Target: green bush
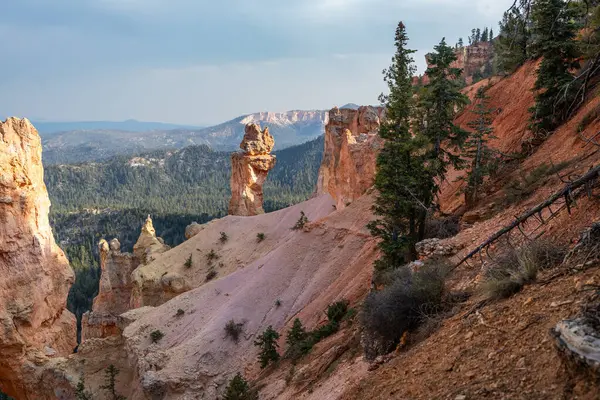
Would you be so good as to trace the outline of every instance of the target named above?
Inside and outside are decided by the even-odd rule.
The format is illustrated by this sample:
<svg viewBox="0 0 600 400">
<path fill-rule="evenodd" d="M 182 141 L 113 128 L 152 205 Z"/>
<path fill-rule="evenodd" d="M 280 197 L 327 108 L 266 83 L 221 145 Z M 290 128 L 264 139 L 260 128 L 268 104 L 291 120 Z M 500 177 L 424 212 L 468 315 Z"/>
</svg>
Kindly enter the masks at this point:
<svg viewBox="0 0 600 400">
<path fill-rule="evenodd" d="M 330 323 L 335 324 L 339 324 L 345 316 L 348 311 L 349 302 L 345 299 L 334 303 L 328 306 L 327 312 L 327 316 Z"/>
<path fill-rule="evenodd" d="M 264 233 L 258 233 L 257 236 L 257 240 L 259 243 L 265 240 L 266 237 Z"/>
<path fill-rule="evenodd" d="M 220 232 L 220 239 L 219 239 L 221 243 L 223 243 L 227 242 L 229 238 L 227 234 L 224 232 Z"/>
<path fill-rule="evenodd" d="M 176 313 L 176 316 L 180 317 L 184 315 L 185 313 L 183 309 L 178 309 Z"/>
<path fill-rule="evenodd" d="M 294 226 L 293 225 L 292 230 L 299 230 L 304 228 L 304 227 L 309 221 L 304 212 L 302 210 L 300 213 L 300 216 L 298 220 Z"/>
<path fill-rule="evenodd" d="M 220 258 L 218 254 L 213 250 L 215 249 L 211 249 L 209 253 L 207 253 L 206 257 L 209 264 L 216 260 Z"/>
<path fill-rule="evenodd" d="M 275 305 L 277 308 L 281 306 L 282 304 L 281 300 L 279 299 L 278 298 L 275 302 Z"/>
<path fill-rule="evenodd" d="M 250 387 L 248 383 L 240 373 L 237 373 L 232 379 L 229 383 L 226 389 L 223 399 L 226 400 L 258 400 L 258 392 Z"/>
<path fill-rule="evenodd" d="M 160 341 L 164 336 L 164 333 L 159 330 L 154 330 L 150 335 L 150 336 L 152 343 L 156 343 Z"/>
<path fill-rule="evenodd" d="M 206 278 L 206 282 L 207 282 L 215 278 L 218 274 L 216 270 L 212 269 L 207 273 Z"/>
<path fill-rule="evenodd" d="M 386 279 L 388 285 L 380 291 L 373 291 L 366 297 L 360 317 L 364 331 L 364 342 L 365 354 L 368 359 L 372 359 L 379 355 L 384 354 L 392 350 L 399 342 L 404 333 L 416 329 L 422 321 L 424 315 L 436 312 L 441 308 L 445 292 L 445 280 L 448 273 L 448 267 L 445 263 L 437 262 L 429 262 L 415 271 L 406 266 L 389 273 Z"/>
<path fill-rule="evenodd" d="M 539 271 L 553 267 L 561 263 L 566 255 L 566 248 L 547 240 L 539 239 L 524 244 L 520 247 L 515 249 L 511 247 L 505 250 L 495 258 L 493 263 L 485 272 L 484 280 L 480 288 L 488 299 L 498 299 L 507 298 L 521 291 L 524 286 L 534 281 Z"/>
<path fill-rule="evenodd" d="M 237 343 L 241 334 L 243 330 L 243 323 L 236 323 L 233 319 L 229 321 L 228 321 L 224 328 L 227 337 L 230 337 L 233 341 Z"/>
<path fill-rule="evenodd" d="M 192 255 L 191 253 L 190 255 L 185 262 L 184 265 L 187 268 L 191 268 L 193 266 Z"/>
</svg>

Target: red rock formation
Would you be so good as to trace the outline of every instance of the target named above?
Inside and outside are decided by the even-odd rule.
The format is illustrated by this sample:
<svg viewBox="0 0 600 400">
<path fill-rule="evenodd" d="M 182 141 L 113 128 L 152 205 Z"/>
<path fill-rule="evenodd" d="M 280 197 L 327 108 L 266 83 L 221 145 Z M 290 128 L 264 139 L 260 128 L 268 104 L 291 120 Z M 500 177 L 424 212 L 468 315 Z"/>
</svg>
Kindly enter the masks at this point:
<svg viewBox="0 0 600 400">
<path fill-rule="evenodd" d="M 263 131 L 257 124 L 247 124 L 245 130 L 245 135 L 240 145 L 244 153 L 235 153 L 231 155 L 232 164 L 231 187 L 232 195 L 229 206 L 229 215 L 249 216 L 264 214 L 263 203 L 263 194 L 262 187 L 270 170 L 275 166 L 275 156 L 269 154 L 274 147 L 274 140 L 266 127 Z"/>
<path fill-rule="evenodd" d="M 5 392 L 20 399 L 40 399 L 44 397 L 36 393 L 39 375 L 35 372 L 53 357 L 70 354 L 76 345 L 75 318 L 65 309 L 68 291 L 74 279 L 74 275 L 62 250 L 56 245 L 49 223 L 48 216 L 50 203 L 43 179 L 42 150 L 40 138 L 35 128 L 25 119 L 11 118 L 0 124 L 0 355 L 0 388 Z"/>
<path fill-rule="evenodd" d="M 325 148 L 317 184 L 317 195 L 328 193 L 336 200 L 336 206 L 338 210 L 360 197 L 372 186 L 375 174 L 377 153 L 383 144 L 383 140 L 379 137 L 378 132 L 381 120 L 384 115 L 384 109 L 380 107 L 363 106 L 357 110 L 333 108 L 329 113 L 329 122 L 326 127 L 325 134 Z"/>
<path fill-rule="evenodd" d="M 468 85 L 472 84 L 474 75 L 478 72 L 482 73 L 486 65 L 492 61 L 493 55 L 493 43 L 489 42 L 479 42 L 472 45 L 456 49 L 455 52 L 457 59 L 450 67 L 462 69 L 465 80 Z M 413 80 L 413 84 L 418 84 L 420 78 L 422 84 L 429 84 L 429 79 L 426 74 L 421 77 L 415 77 Z M 428 67 L 430 66 L 429 57 L 429 53 L 425 56 Z"/>
<path fill-rule="evenodd" d="M 82 322 L 82 340 L 93 338 L 103 338 L 120 334 L 122 325 L 120 315 L 131 310 L 133 285 L 132 273 L 138 266 L 146 264 L 152 261 L 154 255 L 162 253 L 170 248 L 163 243 L 161 238 L 156 237 L 155 230 L 149 215 L 141 230 L 140 236 L 134 247 L 134 253 L 122 253 L 120 249 L 120 242 L 116 239 L 111 240 L 110 244 L 104 240 L 100 240 L 99 247 L 101 274 L 99 292 L 93 303 L 92 311 L 84 314 Z"/>
</svg>

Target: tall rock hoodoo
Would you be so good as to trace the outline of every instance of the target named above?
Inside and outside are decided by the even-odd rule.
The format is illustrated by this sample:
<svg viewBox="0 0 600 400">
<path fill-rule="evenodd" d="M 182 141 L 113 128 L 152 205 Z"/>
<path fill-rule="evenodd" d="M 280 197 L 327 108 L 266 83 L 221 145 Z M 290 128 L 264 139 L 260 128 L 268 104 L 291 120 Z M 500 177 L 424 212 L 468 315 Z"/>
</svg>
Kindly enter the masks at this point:
<svg viewBox="0 0 600 400">
<path fill-rule="evenodd" d="M 274 140 L 267 127 L 262 131 L 259 125 L 251 123 L 245 126 L 245 134 L 240 146 L 243 152 L 231 154 L 232 164 L 231 187 L 232 195 L 229 206 L 229 215 L 249 216 L 264 214 L 263 203 L 263 185 L 270 170 L 274 168 L 276 160 L 274 156 L 270 154 L 274 146 Z"/>
<path fill-rule="evenodd" d="M 325 146 L 322 163 L 319 171 L 317 190 L 318 195 L 329 193 L 336 201 L 336 206 L 338 210 L 362 196 L 373 184 L 375 173 L 377 155 L 382 146 L 383 142 L 378 133 L 381 121 L 384 116 L 384 109 L 380 107 L 364 106 L 356 110 L 332 108 L 329 112 L 329 121 L 325 129 Z"/>
<path fill-rule="evenodd" d="M 123 327 L 120 315 L 132 309 L 132 296 L 134 284 L 132 274 L 137 267 L 151 262 L 154 255 L 162 253 L 168 250 L 169 246 L 165 245 L 161 238 L 156 236 L 151 217 L 149 215 L 142 227 L 140 235 L 134 247 L 133 254 L 121 252 L 119 240 L 114 239 L 109 242 L 103 239 L 99 244 L 101 275 L 98 294 L 93 303 L 92 311 L 84 314 L 82 324 L 82 340 L 120 335 Z"/>
<path fill-rule="evenodd" d="M 56 245 L 49 223 L 48 215 L 50 204 L 43 178 L 42 153 L 41 141 L 37 131 L 27 119 L 10 118 L 4 122 L 0 122 L 0 355 L 0 389 L 19 399 L 43 398 L 36 394 L 36 388 L 41 378 L 40 370 L 51 358 L 71 354 L 76 344 L 76 328 L 74 316 L 66 310 L 66 301 L 69 289 L 74 279 L 73 272 L 62 250 Z"/>
</svg>

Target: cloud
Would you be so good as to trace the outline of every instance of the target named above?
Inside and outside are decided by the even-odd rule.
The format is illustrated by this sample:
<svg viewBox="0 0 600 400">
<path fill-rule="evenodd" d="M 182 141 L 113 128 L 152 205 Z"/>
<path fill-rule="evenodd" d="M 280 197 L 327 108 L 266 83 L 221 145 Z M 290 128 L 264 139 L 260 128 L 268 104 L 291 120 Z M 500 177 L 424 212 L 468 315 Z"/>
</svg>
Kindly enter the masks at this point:
<svg viewBox="0 0 600 400">
<path fill-rule="evenodd" d="M 123 116 L 138 118 L 163 115 L 186 122 L 214 121 L 216 115 L 228 116 L 285 105 L 294 108 L 307 105 L 309 98 L 316 104 L 336 92 L 352 97 L 347 102 L 367 98 L 367 86 L 372 86 L 373 98 L 377 96 L 381 69 L 387 65 L 393 53 L 393 35 L 396 24 L 401 19 L 407 24 L 411 48 L 429 50 L 444 36 L 452 44 L 461 36 L 466 37 L 472 28 L 495 25 L 512 0 L 297 0 L 292 1 L 268 0 L 45 0 L 18 0 L 4 5 L 0 18 L 0 45 L 10 62 L 0 63 L 0 91 L 17 90 L 38 95 L 37 99 L 3 97 L 0 102 L 1 109 L 51 119 L 79 119 L 84 118 L 114 119 Z M 203 106 L 195 111 L 189 108 L 190 95 L 186 87 L 195 87 L 208 99 L 223 99 L 222 93 L 234 94 L 237 100 Z M 243 82 L 259 82 L 273 89 L 268 97 L 244 89 Z M 312 90 L 309 97 L 303 89 L 302 78 L 320 85 L 304 84 Z M 202 77 L 201 69 L 213 82 L 200 84 Z M 286 78 L 295 90 L 282 90 Z M 368 64 L 369 57 L 386 62 Z M 418 54 L 416 60 L 423 69 L 422 54 Z M 163 82 L 186 82 L 172 87 Z M 167 105 L 159 101 L 160 97 L 171 99 Z M 114 100 L 123 94 L 128 101 Z M 105 92 L 107 87 L 114 88 L 112 93 Z M 172 90 L 188 94 L 178 96 Z"/>
</svg>

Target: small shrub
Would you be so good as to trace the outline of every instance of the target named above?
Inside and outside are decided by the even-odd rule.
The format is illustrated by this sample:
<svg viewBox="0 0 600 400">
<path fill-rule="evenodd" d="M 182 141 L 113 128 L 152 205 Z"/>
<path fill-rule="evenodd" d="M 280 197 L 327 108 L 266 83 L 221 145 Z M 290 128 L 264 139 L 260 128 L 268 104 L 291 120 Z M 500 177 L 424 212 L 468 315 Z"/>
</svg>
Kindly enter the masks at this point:
<svg viewBox="0 0 600 400">
<path fill-rule="evenodd" d="M 528 174 L 521 173 L 519 178 L 511 182 L 504 187 L 505 199 L 508 204 L 513 204 L 521 201 L 527 198 L 546 183 L 548 177 L 559 172 L 565 168 L 571 163 L 568 162 L 561 162 L 560 164 L 554 165 L 543 163 L 537 167 Z"/>
<path fill-rule="evenodd" d="M 237 343 L 241 334 L 243 330 L 243 323 L 236 323 L 233 319 L 229 321 L 228 321 L 224 328 L 227 337 L 230 337 L 233 341 Z"/>
<path fill-rule="evenodd" d="M 584 131 L 588 126 L 592 124 L 595 120 L 600 118 L 600 107 L 597 107 L 597 108 L 590 111 L 590 112 L 586 114 L 582 120 L 578 125 L 577 129 L 578 133 L 580 133 Z"/>
<path fill-rule="evenodd" d="M 227 242 L 229 238 L 227 234 L 224 232 L 220 232 L 220 237 L 219 239 L 221 243 L 223 243 Z"/>
<path fill-rule="evenodd" d="M 156 343 L 160 341 L 164 336 L 164 333 L 159 330 L 154 330 L 156 331 L 151 332 L 150 336 L 152 343 Z"/>
<path fill-rule="evenodd" d="M 218 254 L 213 250 L 215 249 L 211 249 L 209 253 L 207 253 L 206 257 L 208 262 L 211 263 L 216 260 L 220 258 Z"/>
<path fill-rule="evenodd" d="M 327 312 L 327 316 L 330 323 L 339 324 L 345 316 L 348 311 L 349 302 L 345 299 L 334 303 L 328 306 Z"/>
<path fill-rule="evenodd" d="M 460 232 L 460 227 L 459 218 L 455 216 L 452 216 L 444 218 L 430 218 L 426 221 L 425 232 L 425 239 L 432 238 L 444 239 L 456 236 Z"/>
<path fill-rule="evenodd" d="M 417 271 L 413 271 L 407 267 L 402 267 L 389 274 L 387 278 L 389 283 L 383 290 L 371 292 L 365 300 L 362 311 L 360 315 L 365 334 L 364 339 L 365 356 L 369 359 L 373 359 L 377 356 L 389 352 L 397 345 L 404 334 L 417 328 L 422 321 L 422 317 L 425 312 L 430 313 L 441 307 L 445 291 L 445 281 L 448 271 L 447 264 L 436 262 L 431 262 L 426 264 Z"/>
<path fill-rule="evenodd" d="M 280 336 L 270 325 L 257 339 L 254 343 L 256 346 L 260 348 L 259 359 L 260 365 L 263 369 L 267 367 L 269 363 L 277 362 L 279 360 L 280 356 L 277 350 L 278 345 L 277 342 Z"/>
<path fill-rule="evenodd" d="M 191 268 L 193 266 L 192 255 L 191 253 L 185 262 L 184 265 L 186 268 Z"/>
<path fill-rule="evenodd" d="M 565 247 L 546 240 L 538 239 L 525 244 L 518 248 L 509 248 L 497 256 L 493 263 L 486 271 L 481 288 L 485 295 L 491 299 L 498 299 L 507 298 L 517 293 L 527 284 L 533 282 L 536 278 L 539 271 L 555 266 L 561 263 L 566 253 Z"/>
<path fill-rule="evenodd" d="M 237 373 L 234 378 L 232 378 L 227 387 L 223 399 L 226 400 L 258 400 L 258 392 L 250 387 L 248 383 L 240 373 Z"/>
<path fill-rule="evenodd" d="M 216 270 L 212 269 L 207 273 L 206 278 L 206 282 L 210 281 L 215 278 L 218 274 Z"/>
<path fill-rule="evenodd" d="M 292 228 L 292 230 L 299 230 L 304 228 L 304 227 L 309 221 L 304 212 L 302 210 L 300 213 L 300 217 L 296 223 Z"/>
<path fill-rule="evenodd" d="M 281 306 L 282 304 L 281 300 L 279 299 L 278 298 L 275 302 L 275 305 L 277 308 Z"/>
<path fill-rule="evenodd" d="M 257 236 L 257 240 L 259 243 L 265 240 L 266 237 L 264 233 L 258 233 Z"/>
<path fill-rule="evenodd" d="M 182 309 L 178 309 L 176 313 L 176 316 L 179 317 L 183 316 L 185 313 L 186 312 Z"/>
</svg>

